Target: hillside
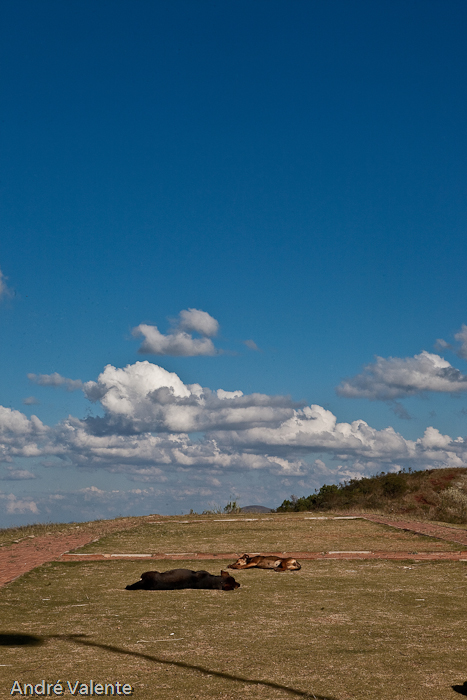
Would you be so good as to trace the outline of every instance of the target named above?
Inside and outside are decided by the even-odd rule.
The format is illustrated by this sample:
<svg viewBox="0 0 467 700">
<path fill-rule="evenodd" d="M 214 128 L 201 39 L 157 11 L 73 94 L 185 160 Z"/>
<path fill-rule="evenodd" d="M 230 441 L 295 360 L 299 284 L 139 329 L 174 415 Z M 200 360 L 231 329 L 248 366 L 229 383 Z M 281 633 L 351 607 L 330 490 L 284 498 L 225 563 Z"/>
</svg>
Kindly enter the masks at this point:
<svg viewBox="0 0 467 700">
<path fill-rule="evenodd" d="M 457 468 L 391 473 L 382 473 L 375 476 L 358 480 L 354 479 L 339 485 L 324 485 L 320 490 L 309 496 L 298 498 L 292 495 L 291 500 L 284 500 L 276 512 L 377 510 L 386 513 L 395 513 L 460 524 L 467 523 L 467 468 Z"/>
</svg>

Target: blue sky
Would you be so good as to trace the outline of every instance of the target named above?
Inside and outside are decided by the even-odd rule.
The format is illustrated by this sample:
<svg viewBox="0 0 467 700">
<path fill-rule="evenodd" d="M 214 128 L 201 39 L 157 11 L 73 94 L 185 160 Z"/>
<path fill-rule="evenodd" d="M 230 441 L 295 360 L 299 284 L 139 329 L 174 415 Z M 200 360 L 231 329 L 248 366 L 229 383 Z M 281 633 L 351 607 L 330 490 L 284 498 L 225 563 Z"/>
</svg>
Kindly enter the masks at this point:
<svg viewBox="0 0 467 700">
<path fill-rule="evenodd" d="M 292 494 L 307 495 L 325 483 L 391 470 L 467 465 L 466 157 L 467 7 L 464 1 L 262 1 L 174 0 L 167 2 L 17 0 L 2 6 L 0 28 L 1 91 L 0 264 L 0 460 L 0 526 L 150 513 L 180 513 L 224 504 L 231 499 L 275 507 Z"/>
</svg>

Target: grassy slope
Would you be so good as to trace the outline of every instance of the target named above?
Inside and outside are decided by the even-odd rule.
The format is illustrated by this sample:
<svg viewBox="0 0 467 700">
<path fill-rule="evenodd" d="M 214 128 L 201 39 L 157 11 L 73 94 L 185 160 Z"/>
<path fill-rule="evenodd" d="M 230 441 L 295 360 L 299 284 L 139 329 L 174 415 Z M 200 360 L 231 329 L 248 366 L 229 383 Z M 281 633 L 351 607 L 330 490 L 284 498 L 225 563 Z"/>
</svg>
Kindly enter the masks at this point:
<svg viewBox="0 0 467 700">
<path fill-rule="evenodd" d="M 339 486 L 323 486 L 319 492 L 306 497 L 288 499 L 279 507 L 278 511 L 305 511 L 348 510 L 410 515 L 417 518 L 437 520 L 452 523 L 467 523 L 467 468 L 458 468 L 382 474 L 376 476 L 348 482 Z"/>
</svg>

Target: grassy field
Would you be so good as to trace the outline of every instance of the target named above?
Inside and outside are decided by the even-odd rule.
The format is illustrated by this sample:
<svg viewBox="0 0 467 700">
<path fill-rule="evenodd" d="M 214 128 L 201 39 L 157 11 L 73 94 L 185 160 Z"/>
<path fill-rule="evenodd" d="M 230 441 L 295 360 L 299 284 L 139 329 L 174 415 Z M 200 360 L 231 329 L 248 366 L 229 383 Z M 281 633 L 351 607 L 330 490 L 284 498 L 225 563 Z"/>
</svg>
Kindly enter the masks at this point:
<svg viewBox="0 0 467 700">
<path fill-rule="evenodd" d="M 195 518 L 185 519 L 166 519 L 153 524 L 147 521 L 123 533 L 110 534 L 82 548 L 81 553 L 193 553 L 197 552 L 210 553 L 275 551 L 291 551 L 380 550 L 415 552 L 428 551 L 462 551 L 462 546 L 359 519 L 355 520 L 311 520 L 302 514 L 261 516 L 254 520 L 238 516 L 231 518 L 212 517 L 208 519 Z"/>
<path fill-rule="evenodd" d="M 30 683 L 63 681 L 66 697 L 71 697 L 65 682 L 129 683 L 134 689 L 133 698 L 143 700 L 269 698 L 314 698 L 322 700 L 444 700 L 460 697 L 451 687 L 467 681 L 466 562 L 360 561 L 302 561 L 302 571 L 283 574 L 257 570 L 233 572 L 241 587 L 233 592 L 184 590 L 171 592 L 126 591 L 124 586 L 135 581 L 145 569 L 204 568 L 216 574 L 230 562 L 197 562 L 188 560 L 175 562 L 100 561 L 46 564 L 0 589 L 1 633 L 0 699 L 9 697 L 14 682 Z M 310 546 L 310 526 L 318 549 L 391 549 L 401 544 L 399 537 L 409 535 L 361 521 L 329 521 L 281 520 L 281 530 L 270 530 L 276 519 L 242 523 L 236 530 L 226 521 L 217 551 L 250 549 L 248 537 L 255 532 L 255 550 L 285 549 L 294 533 Z M 165 536 L 158 525 L 146 525 L 109 536 L 92 547 L 124 552 L 128 546 L 142 553 L 148 530 L 159 533 L 157 549 L 185 543 L 189 532 L 192 551 L 201 551 L 205 536 L 210 546 L 217 541 L 214 521 L 187 526 L 171 521 Z M 428 552 L 429 538 L 410 535 L 401 548 Z"/>
</svg>

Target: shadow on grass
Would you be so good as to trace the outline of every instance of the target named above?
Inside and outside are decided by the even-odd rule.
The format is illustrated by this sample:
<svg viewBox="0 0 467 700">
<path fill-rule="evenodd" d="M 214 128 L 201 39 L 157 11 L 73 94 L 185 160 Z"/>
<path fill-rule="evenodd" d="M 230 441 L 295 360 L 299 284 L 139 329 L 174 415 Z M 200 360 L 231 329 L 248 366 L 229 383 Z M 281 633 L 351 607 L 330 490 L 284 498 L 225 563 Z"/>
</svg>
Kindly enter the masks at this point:
<svg viewBox="0 0 467 700">
<path fill-rule="evenodd" d="M 462 685 L 453 685 L 452 688 L 454 691 L 462 695 L 467 696 L 467 681 Z"/>
<path fill-rule="evenodd" d="M 32 635 L 25 634 L 19 633 L 0 633 L 0 646 L 38 646 L 44 644 L 44 638 Z"/>
<path fill-rule="evenodd" d="M 252 679 L 227 673 L 180 661 L 174 661 L 144 653 L 131 651 L 111 645 L 94 642 L 84 638 L 88 635 L 49 635 L 42 638 L 43 640 L 50 639 L 57 639 L 70 642 L 76 644 L 95 648 L 99 648 L 117 654 L 131 656 L 153 662 L 172 666 L 197 672 L 211 676 L 216 676 L 231 681 L 238 682 L 261 687 L 267 687 L 284 691 L 297 697 L 304 698 L 311 700 L 337 700 L 334 696 L 328 696 L 316 695 L 311 691 L 302 691 L 289 686 L 284 685 L 270 681 Z M 14 636 L 29 636 L 27 635 L 11 635 Z"/>
</svg>

